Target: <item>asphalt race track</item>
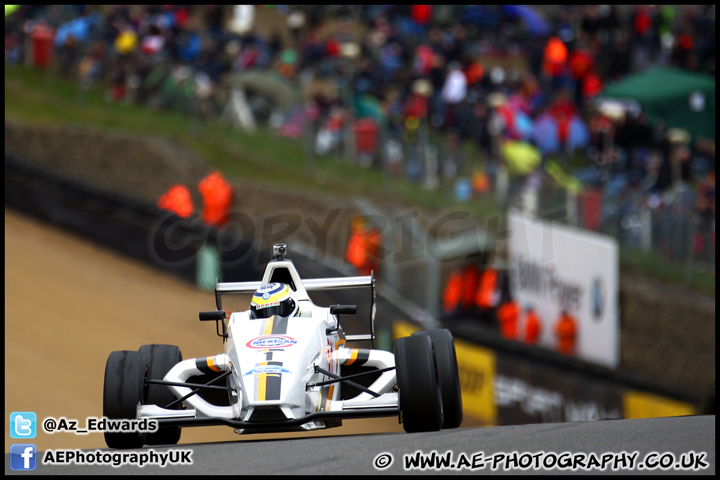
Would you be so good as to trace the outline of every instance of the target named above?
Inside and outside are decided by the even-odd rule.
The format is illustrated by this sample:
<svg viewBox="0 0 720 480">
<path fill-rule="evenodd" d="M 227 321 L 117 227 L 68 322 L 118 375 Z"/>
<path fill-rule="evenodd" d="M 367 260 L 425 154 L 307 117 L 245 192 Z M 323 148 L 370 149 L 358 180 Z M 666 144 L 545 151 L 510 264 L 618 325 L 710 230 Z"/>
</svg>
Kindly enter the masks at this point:
<svg viewBox="0 0 720 480">
<path fill-rule="evenodd" d="M 326 432 L 238 436 L 228 427 L 185 428 L 179 446 L 126 451 L 153 455 L 186 450 L 193 464 L 178 466 L 49 465 L 40 463 L 33 472 L 15 472 L 10 469 L 10 444 L 33 442 L 42 461 L 48 451 L 99 452 L 112 461 L 120 451 L 106 449 L 101 434 L 38 433 L 34 440 L 15 440 L 5 431 L 5 473 L 30 474 L 334 474 L 419 473 L 405 468 L 405 455 L 443 456 L 449 452 L 447 468 L 423 470 L 427 473 L 583 473 L 587 470 L 535 470 L 534 463 L 551 465 L 569 459 L 592 466 L 593 458 L 605 463 L 605 469 L 591 468 L 587 473 L 715 473 L 715 416 L 457 429 L 425 434 L 405 434 L 395 418 L 345 421 L 343 426 Z M 5 410 L 6 426 L 11 412 L 35 411 L 39 422 L 48 417 L 84 420 L 102 414 L 102 380 L 106 358 L 112 350 L 133 349 L 148 343 L 168 343 L 180 346 L 185 359 L 223 351 L 213 325 L 197 321 L 197 311 L 214 309 L 213 295 L 105 250 L 82 239 L 5 210 Z M 636 451 L 635 467 L 644 460 L 674 463 L 700 461 L 701 470 L 613 470 L 612 460 L 625 458 L 625 468 Z M 493 460 L 500 461 L 499 453 L 512 455 L 492 469 Z M 486 468 L 471 469 L 473 463 L 478 467 L 484 459 Z"/>
</svg>

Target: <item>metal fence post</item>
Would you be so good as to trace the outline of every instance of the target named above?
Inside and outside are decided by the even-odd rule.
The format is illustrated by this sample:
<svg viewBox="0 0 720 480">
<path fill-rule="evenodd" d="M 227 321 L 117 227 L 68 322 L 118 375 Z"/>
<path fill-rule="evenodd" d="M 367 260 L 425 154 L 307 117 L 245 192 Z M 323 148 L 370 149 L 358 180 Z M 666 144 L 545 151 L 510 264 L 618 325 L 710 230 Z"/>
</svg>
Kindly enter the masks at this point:
<svg viewBox="0 0 720 480">
<path fill-rule="evenodd" d="M 640 216 L 641 226 L 641 250 L 646 253 L 651 251 L 652 249 L 653 228 L 652 223 L 652 211 L 646 207 L 641 210 Z"/>
</svg>

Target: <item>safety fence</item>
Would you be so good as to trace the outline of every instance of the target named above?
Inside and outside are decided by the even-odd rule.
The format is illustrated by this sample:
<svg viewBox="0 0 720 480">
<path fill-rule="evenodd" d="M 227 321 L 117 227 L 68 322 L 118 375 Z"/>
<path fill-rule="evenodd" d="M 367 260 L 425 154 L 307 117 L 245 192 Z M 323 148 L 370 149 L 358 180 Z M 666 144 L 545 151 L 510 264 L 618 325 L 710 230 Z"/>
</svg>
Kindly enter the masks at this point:
<svg viewBox="0 0 720 480">
<path fill-rule="evenodd" d="M 576 193 L 555 185 L 547 185 L 542 188 L 521 194 L 514 202 L 515 206 L 529 214 L 541 217 L 550 217 L 554 221 L 605 234 L 616 239 L 625 255 L 632 255 L 636 252 L 649 258 L 660 260 L 679 271 L 683 281 L 689 284 L 694 273 L 715 274 L 715 215 L 709 211 L 701 211 L 696 207 L 697 193 L 688 184 L 680 183 L 663 194 L 652 194 L 642 191 L 634 191 L 621 195 L 613 194 L 606 189 L 590 189 Z M 521 190 L 524 185 L 517 185 Z"/>
</svg>

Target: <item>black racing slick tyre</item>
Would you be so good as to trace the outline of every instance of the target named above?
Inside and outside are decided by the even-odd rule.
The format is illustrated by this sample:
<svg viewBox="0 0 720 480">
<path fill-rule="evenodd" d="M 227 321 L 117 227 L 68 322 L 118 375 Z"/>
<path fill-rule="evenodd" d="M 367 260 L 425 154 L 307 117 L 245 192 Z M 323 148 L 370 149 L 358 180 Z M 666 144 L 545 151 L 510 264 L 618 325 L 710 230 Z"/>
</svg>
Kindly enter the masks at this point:
<svg viewBox="0 0 720 480">
<path fill-rule="evenodd" d="M 443 423 L 443 412 L 439 381 L 432 341 L 429 336 L 412 336 L 398 339 L 395 343 L 395 356 L 400 415 L 404 430 L 409 433 L 436 431 L 441 430 Z"/>
<path fill-rule="evenodd" d="M 417 336 L 422 335 L 431 337 L 434 346 L 440 382 L 440 388 L 442 397 L 444 421 L 442 429 L 456 428 L 461 425 L 463 418 L 463 411 L 460 384 L 456 354 L 453 336 L 449 330 L 445 329 L 436 329 L 417 332 L 411 336 Z"/>
<path fill-rule="evenodd" d="M 147 393 L 148 358 L 145 354 L 137 351 L 117 351 L 111 353 L 106 364 L 103 397 L 103 416 L 109 419 L 136 419 L 138 405 L 146 403 Z M 146 438 L 145 433 L 133 432 L 126 433 L 104 432 L 105 441 L 109 448 L 124 449 L 139 448 L 144 445 Z"/>
<path fill-rule="evenodd" d="M 152 380 L 162 380 L 171 368 L 183 360 L 180 349 L 173 345 L 151 344 L 140 347 L 139 352 L 147 355 L 149 362 L 148 378 Z M 146 445 L 172 445 L 177 444 L 180 438 L 182 429 L 178 426 L 159 427 L 158 431 L 147 434 Z M 154 404 L 160 407 L 165 408 L 177 398 L 165 385 L 149 384 L 148 391 L 147 404 Z M 182 403 L 180 402 L 170 407 L 172 409 L 182 409 Z"/>
</svg>

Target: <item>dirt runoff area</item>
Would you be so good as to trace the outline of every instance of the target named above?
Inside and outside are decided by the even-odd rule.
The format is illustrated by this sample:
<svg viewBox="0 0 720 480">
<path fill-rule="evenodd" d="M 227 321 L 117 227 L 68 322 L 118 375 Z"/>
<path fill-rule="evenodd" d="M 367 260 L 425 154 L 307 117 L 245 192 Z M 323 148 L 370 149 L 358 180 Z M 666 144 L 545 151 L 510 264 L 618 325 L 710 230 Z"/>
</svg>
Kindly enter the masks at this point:
<svg viewBox="0 0 720 480">
<path fill-rule="evenodd" d="M 161 343 L 178 345 L 185 359 L 223 352 L 222 342 L 215 334 L 215 325 L 198 322 L 198 311 L 214 309 L 214 294 L 201 291 L 190 285 L 58 228 L 23 216 L 12 210 L 5 209 L 5 420 L 8 425 L 11 412 L 36 412 L 39 425 L 47 417 L 74 419 L 83 427 L 87 417 L 101 417 L 104 369 L 108 355 L 115 350 L 137 350 L 142 344 Z M 342 427 L 322 432 L 237 436 L 230 427 L 197 427 L 183 429 L 180 444 L 403 431 L 395 417 L 375 419 L 346 420 Z M 106 448 L 101 433 L 81 435 L 66 433 L 45 434 L 40 427 L 36 438 L 31 441 L 41 451 L 60 448 Z M 10 444 L 24 442 L 10 438 L 9 427 L 5 433 L 5 453 L 9 453 Z"/>
</svg>

